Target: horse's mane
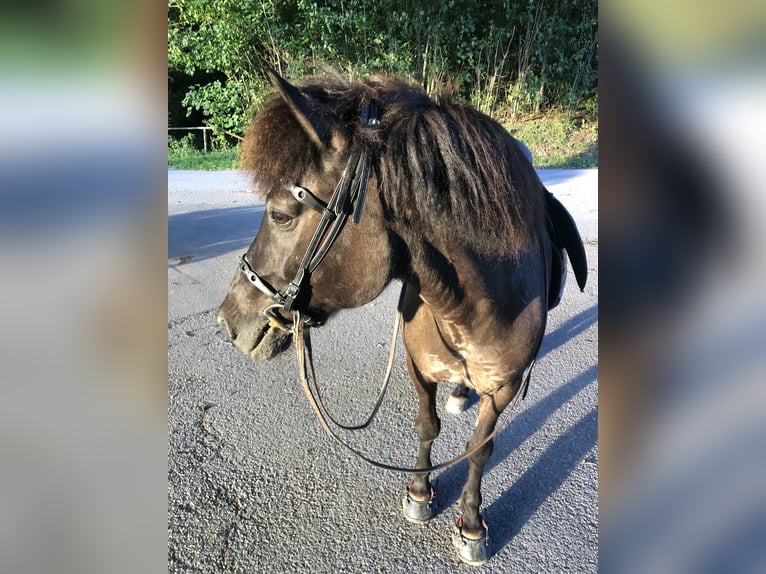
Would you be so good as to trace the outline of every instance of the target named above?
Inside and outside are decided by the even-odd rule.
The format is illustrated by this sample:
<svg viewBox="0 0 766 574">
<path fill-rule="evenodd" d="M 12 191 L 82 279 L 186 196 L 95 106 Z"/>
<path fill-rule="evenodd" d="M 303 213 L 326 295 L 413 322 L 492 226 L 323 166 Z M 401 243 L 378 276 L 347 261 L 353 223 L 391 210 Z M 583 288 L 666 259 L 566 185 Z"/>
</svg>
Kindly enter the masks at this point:
<svg viewBox="0 0 766 574">
<path fill-rule="evenodd" d="M 543 217 L 542 185 L 518 145 L 505 129 L 489 117 L 467 106 L 455 104 L 446 99 L 432 100 L 419 86 L 397 79 L 377 76 L 361 82 L 347 83 L 337 78 L 311 78 L 300 86 L 317 104 L 321 113 L 349 141 L 349 148 L 362 141 L 373 146 L 378 189 L 388 216 L 486 255 L 507 255 L 530 245 Z M 257 116 L 241 147 L 242 164 L 262 183 L 271 185 L 283 178 L 296 180 L 311 167 L 320 167 L 321 152 L 305 133 L 282 98 L 275 94 Z M 362 102 L 378 103 L 382 126 L 375 132 L 360 126 L 359 113 Z"/>
</svg>

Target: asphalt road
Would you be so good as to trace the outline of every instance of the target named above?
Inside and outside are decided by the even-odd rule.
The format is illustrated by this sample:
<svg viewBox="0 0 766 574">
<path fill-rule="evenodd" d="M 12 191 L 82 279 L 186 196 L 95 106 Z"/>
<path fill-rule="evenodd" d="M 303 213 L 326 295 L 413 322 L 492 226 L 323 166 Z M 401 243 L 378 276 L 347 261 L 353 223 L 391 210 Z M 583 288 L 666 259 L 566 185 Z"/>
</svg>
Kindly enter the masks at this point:
<svg viewBox="0 0 766 574">
<path fill-rule="evenodd" d="M 598 337 L 597 170 L 540 170 L 542 180 L 572 213 L 585 239 L 590 278 L 584 294 L 578 291 L 571 270 L 562 304 L 549 315 L 548 327 L 526 400 L 519 402 L 495 440 L 495 451 L 484 473 L 482 513 L 490 524 L 491 560 L 485 565 L 474 569 L 459 562 L 451 546 L 450 533 L 467 467 L 466 461 L 434 475 L 436 516 L 426 525 L 413 525 L 402 518 L 401 501 L 408 476 L 373 468 L 328 439 L 301 391 L 293 349 L 266 364 L 256 364 L 234 348 L 216 323 L 215 313 L 235 272 L 236 257 L 253 241 L 264 207 L 250 192 L 248 180 L 239 172 L 191 172 L 168 169 L 168 567 L 170 573 L 193 572 L 361 572 L 596 572 L 598 551 L 597 350 Z M 312 337 L 318 378 L 326 403 L 336 416 L 348 422 L 363 420 L 371 408 L 385 365 L 399 287 L 393 283 L 377 300 L 359 309 L 340 313 Z M 370 429 L 345 436 L 372 456 L 397 465 L 412 465 L 416 451 L 415 417 L 416 398 L 399 349 L 390 389 L 378 418 Z M 434 447 L 434 463 L 460 453 L 475 421 L 476 401 L 462 416 L 440 412 L 443 430 Z M 450 389 L 444 385 L 441 404 Z"/>
</svg>

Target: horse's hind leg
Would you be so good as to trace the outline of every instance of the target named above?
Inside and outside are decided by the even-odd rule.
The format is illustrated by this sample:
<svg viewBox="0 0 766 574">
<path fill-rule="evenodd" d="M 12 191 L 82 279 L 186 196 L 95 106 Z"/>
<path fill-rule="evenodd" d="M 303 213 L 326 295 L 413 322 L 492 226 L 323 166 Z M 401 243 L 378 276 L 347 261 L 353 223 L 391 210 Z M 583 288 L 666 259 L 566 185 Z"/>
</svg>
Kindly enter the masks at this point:
<svg viewBox="0 0 766 574">
<path fill-rule="evenodd" d="M 460 414 L 465 411 L 469 392 L 468 387 L 463 384 L 457 383 L 449 396 L 445 405 L 445 410 L 452 414 Z"/>
<path fill-rule="evenodd" d="M 469 466 L 468 477 L 463 489 L 459 502 L 463 513 L 458 519 L 453 532 L 453 542 L 462 560 L 470 564 L 481 564 L 488 559 L 488 548 L 487 527 L 479 512 L 482 500 L 481 491 L 481 481 L 485 465 L 493 452 L 493 443 L 491 439 L 475 453 L 469 457 Z M 519 389 L 519 384 L 509 385 L 503 387 L 493 394 L 480 396 L 479 412 L 475 431 L 467 441 L 467 450 L 479 443 L 492 433 L 495 427 L 498 417 Z"/>
<path fill-rule="evenodd" d="M 408 352 L 407 357 L 407 365 L 409 373 L 415 385 L 419 401 L 419 410 L 415 420 L 415 424 L 419 439 L 419 447 L 416 468 L 423 468 L 431 466 L 431 447 L 440 430 L 440 421 L 436 413 L 436 396 L 437 384 L 425 379 L 416 366 Z M 432 517 L 431 503 L 433 498 L 433 491 L 429 479 L 429 473 L 418 473 L 408 485 L 404 503 L 404 512 L 407 519 L 414 522 L 425 522 Z"/>
</svg>

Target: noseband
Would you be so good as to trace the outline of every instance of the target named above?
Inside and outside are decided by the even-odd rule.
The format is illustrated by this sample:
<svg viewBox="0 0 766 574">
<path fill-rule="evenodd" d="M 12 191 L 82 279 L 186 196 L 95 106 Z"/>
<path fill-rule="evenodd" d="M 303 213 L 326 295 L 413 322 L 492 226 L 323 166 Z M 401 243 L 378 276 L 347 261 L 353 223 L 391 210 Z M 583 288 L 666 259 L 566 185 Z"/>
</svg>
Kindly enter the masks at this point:
<svg viewBox="0 0 766 574">
<path fill-rule="evenodd" d="M 322 321 L 312 316 L 304 309 L 298 309 L 297 300 L 312 274 L 324 258 L 334 243 L 349 217 L 353 214 L 353 223 L 357 224 L 361 218 L 371 167 L 371 155 L 368 143 L 360 143 L 352 152 L 342 174 L 328 203 L 324 202 L 306 188 L 291 184 L 284 186 L 297 201 L 319 213 L 322 217 L 309 244 L 294 279 L 283 289 L 278 291 L 254 271 L 244 253 L 239 259 L 239 270 L 251 284 L 275 302 L 263 311 L 272 326 L 291 332 L 292 328 L 278 312 L 280 310 L 300 316 L 307 327 L 320 325 Z M 380 124 L 377 107 L 373 102 L 362 105 L 360 118 L 364 127 L 376 129 Z"/>
</svg>

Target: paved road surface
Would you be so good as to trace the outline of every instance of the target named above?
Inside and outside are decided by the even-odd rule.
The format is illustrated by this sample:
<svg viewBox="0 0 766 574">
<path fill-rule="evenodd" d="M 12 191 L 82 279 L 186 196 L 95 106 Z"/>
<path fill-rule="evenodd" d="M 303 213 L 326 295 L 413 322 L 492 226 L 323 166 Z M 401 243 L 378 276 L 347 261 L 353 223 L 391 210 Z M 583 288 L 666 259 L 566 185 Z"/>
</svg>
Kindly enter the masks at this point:
<svg viewBox="0 0 766 574">
<path fill-rule="evenodd" d="M 467 470 L 466 461 L 435 475 L 437 516 L 425 526 L 409 524 L 400 513 L 406 476 L 373 468 L 330 441 L 316 420 L 298 382 L 294 351 L 258 365 L 233 348 L 215 322 L 215 313 L 234 273 L 237 254 L 245 251 L 257 231 L 264 206 L 249 192 L 249 181 L 239 172 L 190 172 L 168 169 L 168 277 L 168 502 L 169 572 L 327 572 L 463 572 L 470 569 L 455 558 L 448 531 L 457 514 L 456 504 Z M 597 478 L 597 367 L 598 287 L 597 170 L 540 170 L 541 179 L 574 215 L 586 243 L 590 274 L 585 293 L 578 292 L 571 270 L 563 303 L 549 315 L 548 328 L 526 400 L 518 404 L 509 423 L 500 431 L 483 481 L 483 514 L 489 522 L 492 558 L 475 572 L 596 572 L 598 535 Z M 367 415 L 384 369 L 398 289 L 394 283 L 379 298 L 361 309 L 341 313 L 313 336 L 318 378 L 328 404 L 337 416 L 352 423 Z M 373 427 L 348 438 L 374 457 L 402 466 L 415 462 L 416 438 L 413 422 L 417 404 L 400 349 L 389 393 Z M 442 414 L 443 431 L 434 448 L 435 462 L 459 454 L 475 420 L 476 402 L 460 417 Z M 450 388 L 440 390 L 442 400 Z"/>
</svg>

